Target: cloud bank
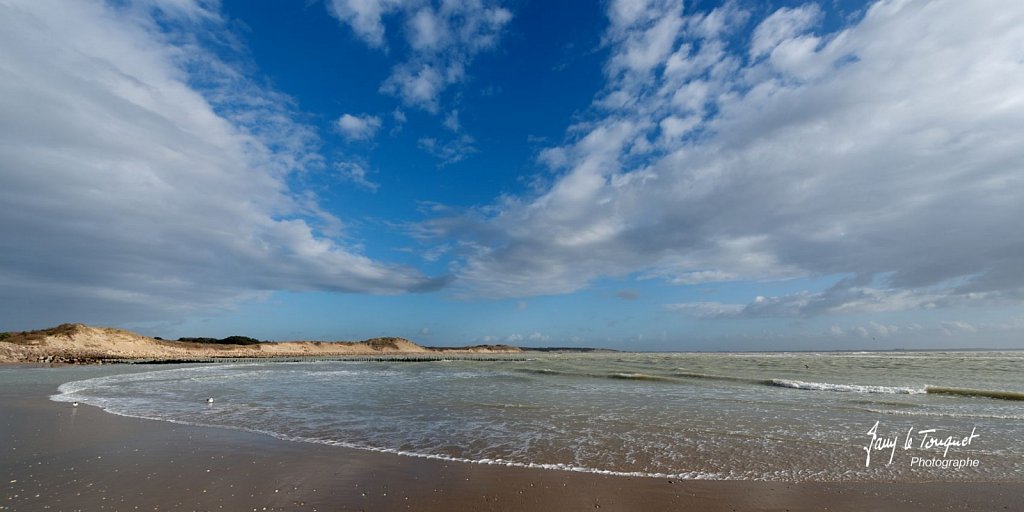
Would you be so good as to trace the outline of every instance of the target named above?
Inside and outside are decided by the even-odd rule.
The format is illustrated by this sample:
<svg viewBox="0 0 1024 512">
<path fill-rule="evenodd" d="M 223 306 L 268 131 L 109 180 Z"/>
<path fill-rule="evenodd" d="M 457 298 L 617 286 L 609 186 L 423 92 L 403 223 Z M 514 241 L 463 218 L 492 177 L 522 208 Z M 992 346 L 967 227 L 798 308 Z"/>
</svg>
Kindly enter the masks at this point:
<svg viewBox="0 0 1024 512">
<path fill-rule="evenodd" d="M 218 57 L 236 43 L 212 3 L 185 0 L 124 2 L 27 0 L 0 3 L 0 159 L 0 204 L 4 205 L 0 227 L 0 322 L 37 325 L 83 318 L 100 322 L 140 321 L 206 313 L 279 289 L 379 293 L 395 293 L 431 289 L 441 284 L 412 269 L 388 265 L 364 256 L 344 243 L 344 223 L 319 207 L 314 194 L 288 186 L 297 173 L 317 172 L 324 167 L 314 130 L 294 121 L 290 98 L 256 85 L 229 61 Z"/>
<path fill-rule="evenodd" d="M 637 276 L 681 284 L 833 275 L 848 276 L 829 291 L 753 299 L 749 304 L 703 303 L 669 307 L 695 317 L 798 315 L 843 311 L 885 311 L 973 304 L 1018 303 L 1024 296 L 1024 235 L 1015 219 L 1024 218 L 1024 148 L 1018 139 L 1024 125 L 1024 98 L 1012 84 L 1024 83 L 1024 7 L 1014 1 L 882 1 L 871 4 L 861 16 L 836 32 L 821 32 L 822 9 L 813 3 L 781 9 L 760 20 L 732 3 L 708 12 L 685 13 L 681 0 L 618 0 L 608 5 L 606 85 L 594 100 L 589 117 L 568 129 L 565 143 L 545 150 L 539 159 L 553 174 L 535 195 L 506 196 L 486 208 L 432 219 L 419 226 L 421 235 L 462 239 L 457 278 L 467 296 L 515 297 L 576 292 L 603 277 Z"/>
</svg>

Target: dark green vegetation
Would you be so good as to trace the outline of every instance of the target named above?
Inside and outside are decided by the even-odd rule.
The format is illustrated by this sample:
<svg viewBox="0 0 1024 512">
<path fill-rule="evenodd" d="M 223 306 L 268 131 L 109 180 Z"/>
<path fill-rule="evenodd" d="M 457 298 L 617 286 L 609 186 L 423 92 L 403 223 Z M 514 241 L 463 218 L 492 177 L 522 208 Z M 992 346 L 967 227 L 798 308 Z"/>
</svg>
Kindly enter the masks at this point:
<svg viewBox="0 0 1024 512">
<path fill-rule="evenodd" d="M 260 340 L 244 336 L 231 336 L 219 339 L 203 337 L 186 337 L 180 338 L 176 341 L 185 342 L 207 344 L 219 344 L 242 345 L 256 345 L 262 342 Z"/>
</svg>

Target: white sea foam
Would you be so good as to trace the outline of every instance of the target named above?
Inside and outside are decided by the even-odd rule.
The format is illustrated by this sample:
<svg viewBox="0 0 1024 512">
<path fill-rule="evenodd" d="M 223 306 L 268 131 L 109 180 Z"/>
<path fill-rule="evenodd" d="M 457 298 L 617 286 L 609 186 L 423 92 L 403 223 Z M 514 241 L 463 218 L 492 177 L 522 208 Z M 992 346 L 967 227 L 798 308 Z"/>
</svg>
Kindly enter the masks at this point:
<svg viewBox="0 0 1024 512">
<path fill-rule="evenodd" d="M 894 394 L 922 394 L 927 392 L 925 387 L 916 388 L 912 387 L 839 384 L 816 382 L 807 382 L 798 380 L 776 379 L 772 379 L 767 382 L 773 386 L 804 390 L 844 392 L 863 393 Z"/>
<path fill-rule="evenodd" d="M 864 411 L 880 414 L 884 414 L 906 416 L 933 417 L 964 418 L 977 418 L 1007 420 L 1024 420 L 1024 415 L 1004 414 L 984 414 L 964 412 L 943 412 L 925 411 L 903 410 L 868 408 L 863 408 Z"/>
</svg>

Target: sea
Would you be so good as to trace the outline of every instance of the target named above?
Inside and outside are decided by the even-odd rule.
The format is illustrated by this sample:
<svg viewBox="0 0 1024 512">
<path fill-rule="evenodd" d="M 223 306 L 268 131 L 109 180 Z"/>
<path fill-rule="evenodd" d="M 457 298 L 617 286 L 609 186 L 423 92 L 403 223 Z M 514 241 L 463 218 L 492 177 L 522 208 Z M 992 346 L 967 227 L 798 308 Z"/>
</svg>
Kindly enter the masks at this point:
<svg viewBox="0 0 1024 512">
<path fill-rule="evenodd" d="M 527 353 L 519 360 L 255 362 L 141 367 L 63 383 L 51 400 L 92 405 L 118 415 L 255 432 L 286 440 L 453 461 L 658 478 L 784 481 L 1022 481 L 1024 472 L 1024 351 L 987 352 L 667 353 Z"/>
</svg>

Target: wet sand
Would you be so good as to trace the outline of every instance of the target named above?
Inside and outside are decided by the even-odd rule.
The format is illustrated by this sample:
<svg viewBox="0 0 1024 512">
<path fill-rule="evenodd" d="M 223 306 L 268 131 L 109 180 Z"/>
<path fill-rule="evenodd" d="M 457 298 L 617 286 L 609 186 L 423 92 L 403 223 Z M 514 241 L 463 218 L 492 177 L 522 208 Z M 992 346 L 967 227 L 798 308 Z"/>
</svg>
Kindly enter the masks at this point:
<svg viewBox="0 0 1024 512">
<path fill-rule="evenodd" d="M 634 511 L 686 510 L 705 511 L 941 511 L 1024 510 L 1024 481 L 1007 483 L 929 483 L 917 484 L 690 481 L 605 476 L 581 473 L 448 462 L 283 441 L 257 434 L 119 417 L 88 406 L 75 407 L 46 399 L 57 390 L 55 384 L 30 382 L 18 388 L 0 391 L 0 510 L 314 510 L 421 511 L 501 510 L 544 511 L 591 510 Z"/>
</svg>

